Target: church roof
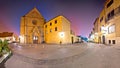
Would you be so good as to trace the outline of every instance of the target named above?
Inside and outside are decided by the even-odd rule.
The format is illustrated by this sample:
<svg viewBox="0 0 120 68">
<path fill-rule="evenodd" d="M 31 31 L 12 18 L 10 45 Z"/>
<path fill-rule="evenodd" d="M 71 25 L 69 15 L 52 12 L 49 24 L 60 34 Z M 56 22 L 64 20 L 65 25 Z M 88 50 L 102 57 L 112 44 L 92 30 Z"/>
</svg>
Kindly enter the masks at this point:
<svg viewBox="0 0 120 68">
<path fill-rule="evenodd" d="M 27 17 L 25 16 L 29 17 L 33 16 L 32 17 L 34 16 L 41 17 L 43 18 L 43 16 L 42 15 L 36 7 L 34 7 L 34 8 L 24 15 L 23 17 Z"/>
</svg>

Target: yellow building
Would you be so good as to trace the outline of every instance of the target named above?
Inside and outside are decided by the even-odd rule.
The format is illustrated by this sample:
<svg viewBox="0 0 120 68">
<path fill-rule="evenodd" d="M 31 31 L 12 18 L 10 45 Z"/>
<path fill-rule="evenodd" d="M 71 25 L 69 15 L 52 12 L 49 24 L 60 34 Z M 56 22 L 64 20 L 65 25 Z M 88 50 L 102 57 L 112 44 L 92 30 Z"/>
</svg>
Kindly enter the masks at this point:
<svg viewBox="0 0 120 68">
<path fill-rule="evenodd" d="M 73 34 L 71 34 L 70 21 L 66 19 L 63 15 L 62 17 L 61 15 L 54 18 L 47 22 L 46 23 L 43 17 L 40 13 L 36 8 L 33 8 L 32 10 L 25 15 L 21 17 L 20 30 L 20 43 L 27 43 L 27 44 L 31 43 L 35 44 L 40 43 L 44 43 L 42 42 L 48 43 L 61 44 L 65 44 L 77 42 L 79 38 Z"/>
<path fill-rule="evenodd" d="M 32 10 L 25 15 L 21 17 L 20 30 L 20 43 L 40 43 L 44 42 L 44 25 L 45 21 L 43 17 L 40 13 L 36 8 L 33 8 Z"/>
<path fill-rule="evenodd" d="M 43 38 L 45 38 L 45 42 L 48 43 L 53 43 L 60 44 L 60 43 L 64 44 L 71 43 L 71 40 L 70 29 L 71 31 L 70 26 L 70 22 L 64 17 L 60 15 L 61 16 L 58 16 L 52 19 L 45 24 L 44 27 L 45 32 L 44 33 L 45 37 Z"/>
</svg>

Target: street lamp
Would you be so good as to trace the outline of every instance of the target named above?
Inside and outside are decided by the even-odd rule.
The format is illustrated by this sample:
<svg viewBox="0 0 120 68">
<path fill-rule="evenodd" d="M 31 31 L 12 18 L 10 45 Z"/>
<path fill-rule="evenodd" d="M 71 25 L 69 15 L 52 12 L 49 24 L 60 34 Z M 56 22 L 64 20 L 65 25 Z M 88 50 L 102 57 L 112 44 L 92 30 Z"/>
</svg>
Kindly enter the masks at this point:
<svg viewBox="0 0 120 68">
<path fill-rule="evenodd" d="M 61 45 L 63 41 L 62 39 L 64 38 L 64 32 L 60 32 L 59 35 L 61 39 L 60 42 Z"/>
</svg>

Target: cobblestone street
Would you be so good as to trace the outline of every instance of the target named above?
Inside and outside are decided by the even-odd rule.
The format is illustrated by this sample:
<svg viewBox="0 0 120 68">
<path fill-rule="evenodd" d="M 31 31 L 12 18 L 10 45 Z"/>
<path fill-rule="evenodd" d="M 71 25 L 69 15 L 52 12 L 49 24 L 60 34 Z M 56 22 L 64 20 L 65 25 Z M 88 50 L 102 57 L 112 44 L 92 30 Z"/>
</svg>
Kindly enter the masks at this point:
<svg viewBox="0 0 120 68">
<path fill-rule="evenodd" d="M 120 46 L 116 45 L 112 46 L 108 46 L 101 44 L 85 43 L 83 44 L 66 45 L 44 45 L 46 44 L 38 45 L 22 45 L 20 46 L 16 45 L 12 45 L 11 47 L 13 50 L 13 56 L 5 63 L 5 67 L 8 68 L 120 68 L 120 59 L 119 61 L 120 53 Z"/>
</svg>

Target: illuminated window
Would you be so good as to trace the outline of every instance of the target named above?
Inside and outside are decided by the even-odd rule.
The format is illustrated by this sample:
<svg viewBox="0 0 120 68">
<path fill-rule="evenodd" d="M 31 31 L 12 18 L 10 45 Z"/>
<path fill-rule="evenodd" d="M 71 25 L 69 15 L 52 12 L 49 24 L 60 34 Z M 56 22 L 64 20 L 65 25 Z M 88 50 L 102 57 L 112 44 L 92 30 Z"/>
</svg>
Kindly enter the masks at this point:
<svg viewBox="0 0 120 68">
<path fill-rule="evenodd" d="M 115 31 L 115 25 L 113 25 L 108 28 L 108 33 L 114 33 Z"/>
<path fill-rule="evenodd" d="M 55 24 L 57 24 L 57 20 L 55 20 Z"/>
<path fill-rule="evenodd" d="M 57 27 L 55 27 L 55 31 L 57 31 Z"/>
<path fill-rule="evenodd" d="M 38 37 L 37 36 L 33 36 L 33 40 L 38 40 Z"/>
</svg>

